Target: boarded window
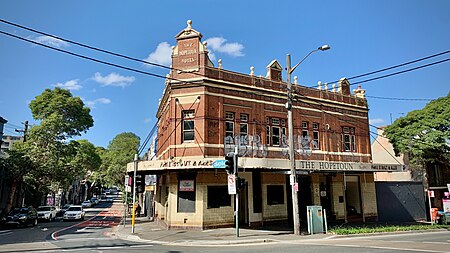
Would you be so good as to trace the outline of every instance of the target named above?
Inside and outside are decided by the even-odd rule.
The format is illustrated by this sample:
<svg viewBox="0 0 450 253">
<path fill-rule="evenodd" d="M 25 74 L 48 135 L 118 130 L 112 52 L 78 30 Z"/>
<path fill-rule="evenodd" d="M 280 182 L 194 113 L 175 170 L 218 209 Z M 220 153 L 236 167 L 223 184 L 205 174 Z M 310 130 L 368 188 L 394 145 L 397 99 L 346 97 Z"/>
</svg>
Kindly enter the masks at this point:
<svg viewBox="0 0 450 253">
<path fill-rule="evenodd" d="M 195 173 L 184 173 L 178 175 L 178 195 L 177 208 L 177 212 L 181 213 L 183 212 L 187 213 L 191 213 L 195 212 L 195 203 L 196 185 L 195 181 L 196 175 Z"/>
<path fill-rule="evenodd" d="M 267 185 L 267 205 L 273 205 L 284 204 L 284 189 L 283 185 Z"/>
<path fill-rule="evenodd" d="M 207 189 L 207 195 L 208 193 L 207 202 L 207 208 L 218 208 L 222 206 L 231 206 L 231 195 L 228 194 L 228 187 L 226 186 L 208 186 Z"/>
</svg>

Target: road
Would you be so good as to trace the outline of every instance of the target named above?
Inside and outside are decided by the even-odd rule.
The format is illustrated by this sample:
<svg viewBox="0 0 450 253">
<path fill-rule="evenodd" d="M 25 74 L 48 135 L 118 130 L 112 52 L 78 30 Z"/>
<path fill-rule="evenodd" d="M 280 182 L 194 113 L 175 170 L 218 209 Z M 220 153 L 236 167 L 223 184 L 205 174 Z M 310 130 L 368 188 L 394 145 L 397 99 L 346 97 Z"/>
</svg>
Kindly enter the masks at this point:
<svg viewBox="0 0 450 253">
<path fill-rule="evenodd" d="M 184 252 L 188 253 L 203 252 L 279 252 L 287 253 L 300 252 L 312 253 L 331 252 L 335 253 L 362 252 L 374 253 L 399 252 L 430 252 L 439 253 L 450 252 L 450 231 L 441 231 L 421 233 L 391 234 L 372 236 L 344 237 L 333 237 L 325 239 L 315 240 L 305 238 L 294 241 L 283 241 L 271 243 L 221 246 L 222 245 L 196 247 L 189 246 L 160 245 L 155 243 L 127 241 L 111 236 L 112 228 L 120 223 L 122 210 L 118 210 L 122 205 L 112 205 L 107 202 L 102 202 L 94 208 L 88 208 L 85 221 L 74 221 L 64 222 L 59 220 L 52 222 L 42 222 L 35 227 L 0 229 L 0 252 L 114 252 Z"/>
</svg>

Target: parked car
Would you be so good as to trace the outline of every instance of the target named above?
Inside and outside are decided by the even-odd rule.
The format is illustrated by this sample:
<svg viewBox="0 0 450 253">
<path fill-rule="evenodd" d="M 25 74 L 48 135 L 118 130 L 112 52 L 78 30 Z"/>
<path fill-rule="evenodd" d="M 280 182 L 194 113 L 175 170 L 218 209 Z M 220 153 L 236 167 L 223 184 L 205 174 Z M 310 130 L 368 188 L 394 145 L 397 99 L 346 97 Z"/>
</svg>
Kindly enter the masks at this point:
<svg viewBox="0 0 450 253">
<path fill-rule="evenodd" d="M 34 226 L 38 224 L 37 223 L 38 218 L 36 209 L 32 207 L 24 207 L 20 208 L 15 208 L 10 211 L 4 220 L 4 224 L 7 225 L 26 226 L 30 225 Z"/>
<path fill-rule="evenodd" d="M 70 206 L 73 206 L 69 204 L 67 204 L 63 206 L 57 213 L 57 217 L 62 217 L 66 211 Z"/>
<path fill-rule="evenodd" d="M 77 219 L 78 220 L 84 220 L 85 214 L 85 210 L 84 212 L 83 206 L 77 205 L 71 205 L 66 211 L 63 216 L 63 219 L 64 221 L 69 220 L 73 220 Z"/>
<path fill-rule="evenodd" d="M 53 221 L 56 217 L 57 213 L 57 211 L 56 207 L 52 206 L 39 206 L 37 209 L 38 219 L 43 220 Z"/>
<path fill-rule="evenodd" d="M 82 202 L 82 207 L 91 207 L 92 205 L 92 203 L 88 200 Z"/>
<path fill-rule="evenodd" d="M 92 204 L 92 205 L 96 205 L 99 204 L 99 199 L 95 197 L 92 197 L 90 200 Z"/>
</svg>

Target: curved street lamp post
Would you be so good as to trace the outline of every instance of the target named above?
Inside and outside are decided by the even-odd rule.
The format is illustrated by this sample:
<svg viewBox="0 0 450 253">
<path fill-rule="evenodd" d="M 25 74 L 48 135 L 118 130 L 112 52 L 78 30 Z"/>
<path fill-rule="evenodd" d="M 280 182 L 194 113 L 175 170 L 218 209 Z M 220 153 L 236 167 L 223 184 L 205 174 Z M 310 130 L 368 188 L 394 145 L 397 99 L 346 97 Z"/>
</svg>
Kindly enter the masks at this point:
<svg viewBox="0 0 450 253">
<path fill-rule="evenodd" d="M 287 85 L 287 100 L 286 107 L 288 111 L 288 136 L 289 148 L 290 170 L 290 178 L 292 197 L 293 214 L 294 230 L 294 235 L 300 235 L 300 221 L 299 216 L 298 195 L 297 191 L 298 187 L 294 187 L 297 183 L 295 164 L 294 141 L 294 137 L 293 133 L 294 129 L 293 125 L 292 106 L 292 92 L 291 75 L 294 70 L 308 57 L 313 53 L 318 51 L 322 51 L 329 50 L 331 46 L 324 45 L 310 52 L 300 61 L 295 65 L 291 68 L 291 58 L 289 53 L 286 56 Z"/>
</svg>

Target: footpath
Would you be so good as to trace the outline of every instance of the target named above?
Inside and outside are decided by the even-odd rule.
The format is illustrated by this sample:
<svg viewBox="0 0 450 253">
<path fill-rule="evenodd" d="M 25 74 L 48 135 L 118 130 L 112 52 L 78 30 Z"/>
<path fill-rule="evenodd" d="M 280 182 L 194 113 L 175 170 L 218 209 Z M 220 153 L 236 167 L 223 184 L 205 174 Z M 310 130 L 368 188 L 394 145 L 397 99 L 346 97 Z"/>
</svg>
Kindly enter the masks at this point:
<svg viewBox="0 0 450 253">
<path fill-rule="evenodd" d="M 135 224 L 134 233 L 132 233 L 131 219 L 128 219 L 124 227 L 123 222 L 113 229 L 113 234 L 119 238 L 128 240 L 169 245 L 202 246 L 236 245 L 239 244 L 251 244 L 272 243 L 284 241 L 293 241 L 313 239 L 315 240 L 328 238 L 334 236 L 325 234 L 303 235 L 294 235 L 292 230 L 282 225 L 274 225 L 257 229 L 239 228 L 239 237 L 237 237 L 236 228 L 222 228 L 206 230 L 168 230 L 163 228 L 155 222 L 150 220 L 146 217 L 136 217 Z"/>
<path fill-rule="evenodd" d="M 206 230 L 168 230 L 146 217 L 135 217 L 134 233 L 132 233 L 131 216 L 127 218 L 124 226 L 123 221 L 112 229 L 111 235 L 121 239 L 135 241 L 167 245 L 214 246 L 225 245 L 250 244 L 273 243 L 283 241 L 293 241 L 313 239 L 315 240 L 328 238 L 334 236 L 325 234 L 303 235 L 294 235 L 292 227 L 285 224 L 273 224 L 268 226 L 255 229 L 243 228 L 239 228 L 239 236 L 237 236 L 236 228 L 222 228 Z M 116 201 L 109 211 L 114 213 L 121 212 L 123 215 L 123 206 L 120 202 Z M 306 234 L 306 230 L 301 233 Z"/>
</svg>

